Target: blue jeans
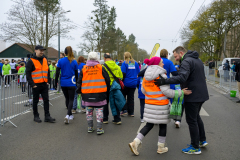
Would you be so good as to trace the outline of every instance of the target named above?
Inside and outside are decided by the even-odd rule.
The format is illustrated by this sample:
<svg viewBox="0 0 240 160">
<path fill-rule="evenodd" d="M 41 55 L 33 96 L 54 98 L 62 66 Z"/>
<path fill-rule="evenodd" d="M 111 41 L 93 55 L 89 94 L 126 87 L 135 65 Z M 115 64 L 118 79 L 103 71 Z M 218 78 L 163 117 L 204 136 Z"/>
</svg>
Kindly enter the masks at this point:
<svg viewBox="0 0 240 160">
<path fill-rule="evenodd" d="M 71 109 L 76 110 L 77 108 L 77 99 L 78 95 L 76 91 L 75 92 L 73 106 L 73 108 Z M 81 101 L 81 105 L 83 109 L 87 108 L 84 106 L 82 106 L 82 98 Z"/>
</svg>

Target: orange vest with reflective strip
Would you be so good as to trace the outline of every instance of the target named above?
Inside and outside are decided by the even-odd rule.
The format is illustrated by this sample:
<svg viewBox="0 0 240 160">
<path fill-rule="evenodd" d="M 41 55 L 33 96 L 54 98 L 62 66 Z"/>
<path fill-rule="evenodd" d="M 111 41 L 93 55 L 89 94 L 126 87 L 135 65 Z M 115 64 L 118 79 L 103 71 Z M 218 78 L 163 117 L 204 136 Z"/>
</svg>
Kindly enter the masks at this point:
<svg viewBox="0 0 240 160">
<path fill-rule="evenodd" d="M 107 86 L 104 78 L 102 74 L 102 66 L 99 64 L 98 64 L 94 66 L 87 66 L 85 65 L 82 70 L 83 74 L 82 82 L 81 91 L 83 94 L 96 93 L 100 93 L 107 92 Z"/>
<path fill-rule="evenodd" d="M 146 92 L 145 98 L 145 102 L 146 104 L 157 105 L 165 105 L 169 104 L 169 101 L 167 97 L 163 94 L 158 86 L 154 84 L 154 80 L 150 81 L 147 81 L 144 77 L 143 80 L 142 85 Z M 159 79 L 159 78 L 160 77 L 156 78 Z"/>
<path fill-rule="evenodd" d="M 36 83 L 41 83 L 46 82 L 47 84 L 48 80 L 48 71 L 49 67 L 48 66 L 47 59 L 45 58 L 43 58 L 43 64 L 41 64 L 38 60 L 31 58 L 32 61 L 35 67 L 35 69 L 31 74 L 32 78 L 35 84 Z"/>
</svg>

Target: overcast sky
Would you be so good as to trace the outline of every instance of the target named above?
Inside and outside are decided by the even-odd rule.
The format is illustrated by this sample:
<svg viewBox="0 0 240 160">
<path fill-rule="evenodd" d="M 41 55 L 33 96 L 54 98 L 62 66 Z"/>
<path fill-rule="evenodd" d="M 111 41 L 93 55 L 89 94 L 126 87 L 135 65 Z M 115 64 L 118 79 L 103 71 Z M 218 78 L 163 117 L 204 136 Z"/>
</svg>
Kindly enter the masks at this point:
<svg viewBox="0 0 240 160">
<path fill-rule="evenodd" d="M 128 37 L 132 32 L 136 37 L 136 41 L 139 45 L 139 48 L 145 49 L 150 54 L 155 44 L 156 43 L 160 43 L 160 48 L 157 53 L 158 56 L 161 49 L 166 48 L 170 53 L 177 46 L 181 44 L 181 40 L 179 38 L 179 34 L 176 36 L 188 12 L 192 5 L 194 0 L 108 0 L 108 4 L 111 8 L 113 5 L 116 9 L 117 16 L 116 23 L 116 27 L 119 27 L 124 33 Z M 83 26 L 85 21 L 87 20 L 87 16 L 92 14 L 90 12 L 96 8 L 93 5 L 94 0 L 61 0 L 61 4 L 64 10 L 71 10 L 71 12 L 67 13 L 67 17 L 71 19 L 73 22 Z M 75 39 L 71 40 L 65 39 L 61 39 L 61 50 L 64 50 L 65 47 L 70 45 L 74 50 L 79 51 L 81 50 L 76 46 L 82 41 L 81 36 L 85 31 L 82 29 L 78 28 L 70 32 L 71 36 Z M 13 3 L 9 0 L 1 0 L 0 11 L 0 24 L 7 20 L 6 12 L 10 9 Z M 204 1 L 204 0 L 196 0 L 185 22 L 185 24 L 192 19 Z M 58 45 L 57 37 L 52 39 L 50 43 L 57 49 Z M 205 0 L 204 6 L 205 5 L 209 5 L 212 0 Z M 178 40 L 176 43 L 171 42 L 174 38 Z M 14 43 L 8 42 L 7 47 Z"/>
</svg>

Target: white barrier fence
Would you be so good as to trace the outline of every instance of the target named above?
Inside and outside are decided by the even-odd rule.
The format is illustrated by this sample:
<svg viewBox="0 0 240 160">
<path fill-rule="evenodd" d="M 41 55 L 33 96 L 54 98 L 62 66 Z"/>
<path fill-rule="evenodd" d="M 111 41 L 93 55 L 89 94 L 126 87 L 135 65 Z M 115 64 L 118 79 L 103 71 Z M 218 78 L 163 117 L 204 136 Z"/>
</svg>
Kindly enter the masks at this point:
<svg viewBox="0 0 240 160">
<path fill-rule="evenodd" d="M 8 122 L 12 124 L 13 126 L 17 127 L 12 121 L 12 119 L 20 115 L 24 114 L 28 112 L 32 109 L 32 89 L 25 80 L 26 78 L 24 74 L 19 74 L 15 73 L 17 74 L 12 74 L 0 77 L 0 127 L 5 125 Z M 53 89 L 49 90 L 49 100 L 51 106 L 51 100 L 53 100 L 57 98 L 62 97 L 62 95 L 60 91 L 60 83 L 58 83 L 58 90 L 53 90 Z M 38 105 L 43 107 L 43 102 L 41 98 L 38 104 Z M 23 81 L 19 82 L 19 78 L 23 78 Z M 53 79 L 50 81 L 52 82 L 55 80 Z M 50 85 L 49 84 L 49 89 L 50 89 Z M 52 86 L 51 84 L 51 88 L 53 88 Z"/>
<path fill-rule="evenodd" d="M 209 69 L 208 66 L 205 66 L 205 74 L 207 81 L 216 87 L 222 90 L 227 93 L 230 93 L 231 90 L 237 91 L 237 95 L 239 94 L 238 91 L 237 81 L 235 80 L 236 72 L 225 70 L 220 70 L 220 71 L 213 69 Z"/>
</svg>

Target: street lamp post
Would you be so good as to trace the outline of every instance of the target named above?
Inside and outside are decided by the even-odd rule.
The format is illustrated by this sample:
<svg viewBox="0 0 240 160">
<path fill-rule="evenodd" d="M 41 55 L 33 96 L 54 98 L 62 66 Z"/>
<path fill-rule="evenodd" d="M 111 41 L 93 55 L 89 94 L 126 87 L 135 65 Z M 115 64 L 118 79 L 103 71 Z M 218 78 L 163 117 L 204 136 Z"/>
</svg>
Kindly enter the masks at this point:
<svg viewBox="0 0 240 160">
<path fill-rule="evenodd" d="M 62 13 L 72 12 L 69 10 L 68 11 L 60 13 L 58 16 L 58 59 L 60 59 L 60 18 L 59 18 Z"/>
</svg>

